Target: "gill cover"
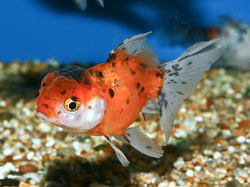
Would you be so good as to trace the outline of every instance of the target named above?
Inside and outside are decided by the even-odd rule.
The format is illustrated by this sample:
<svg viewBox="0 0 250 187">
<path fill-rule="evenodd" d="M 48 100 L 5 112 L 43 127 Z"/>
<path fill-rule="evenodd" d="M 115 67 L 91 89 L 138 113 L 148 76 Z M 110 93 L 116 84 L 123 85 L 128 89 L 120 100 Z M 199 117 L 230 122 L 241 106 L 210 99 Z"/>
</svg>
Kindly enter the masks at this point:
<svg viewBox="0 0 250 187">
<path fill-rule="evenodd" d="M 91 129 L 100 123 L 103 117 L 106 106 L 106 101 L 104 97 L 99 93 L 96 87 L 92 83 L 90 74 L 88 71 L 77 66 L 70 66 L 69 68 L 48 74 L 43 80 L 41 86 L 40 94 L 37 100 L 37 116 L 55 125 L 63 128 L 69 131 L 78 133 L 85 132 Z"/>
</svg>

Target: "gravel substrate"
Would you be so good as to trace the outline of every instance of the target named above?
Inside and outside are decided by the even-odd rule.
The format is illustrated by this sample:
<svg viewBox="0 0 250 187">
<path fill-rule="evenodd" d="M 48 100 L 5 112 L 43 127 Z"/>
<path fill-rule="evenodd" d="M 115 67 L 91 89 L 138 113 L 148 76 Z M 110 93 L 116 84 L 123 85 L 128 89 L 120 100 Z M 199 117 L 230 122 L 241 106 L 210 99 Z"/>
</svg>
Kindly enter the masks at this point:
<svg viewBox="0 0 250 187">
<path fill-rule="evenodd" d="M 17 60 L 9 64 L 0 63 L 0 186 L 14 186 L 27 187 L 31 186 L 72 187 L 88 186 L 93 187 L 118 186 L 145 187 L 183 187 L 187 186 L 210 187 L 247 187 L 250 182 L 250 78 L 250 72 L 220 69 L 213 69 L 206 73 L 196 91 L 186 100 L 178 113 L 169 143 L 164 148 L 164 156 L 159 159 L 152 158 L 142 154 L 130 146 L 114 140 L 130 161 L 130 165 L 126 168 L 121 165 L 114 152 L 102 137 L 86 136 L 79 138 L 71 138 L 64 130 L 49 124 L 37 118 L 35 108 L 41 80 L 47 73 L 59 68 L 59 64 L 51 59 L 48 63 L 43 64 L 38 61 L 20 64 Z M 158 115 L 153 115 L 152 120 L 144 121 L 141 114 L 133 125 L 139 128 L 157 143 L 163 146 L 165 142 Z"/>
</svg>

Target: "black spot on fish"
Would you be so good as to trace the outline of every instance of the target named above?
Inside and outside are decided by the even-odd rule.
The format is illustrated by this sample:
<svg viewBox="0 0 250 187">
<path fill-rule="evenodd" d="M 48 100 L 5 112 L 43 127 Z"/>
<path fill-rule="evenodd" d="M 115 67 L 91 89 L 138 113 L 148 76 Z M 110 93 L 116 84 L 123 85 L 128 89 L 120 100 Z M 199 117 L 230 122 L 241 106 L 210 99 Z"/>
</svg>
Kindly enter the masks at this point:
<svg viewBox="0 0 250 187">
<path fill-rule="evenodd" d="M 91 75 L 93 75 L 93 71 L 92 70 L 88 70 Z"/>
<path fill-rule="evenodd" d="M 129 59 L 129 57 L 128 57 L 124 59 L 124 61 L 128 61 Z"/>
<path fill-rule="evenodd" d="M 148 67 L 143 63 L 141 63 L 140 66 L 144 68 L 142 69 L 146 69 Z"/>
<path fill-rule="evenodd" d="M 137 73 L 131 69 L 130 70 L 132 75 L 135 75 Z"/>
<path fill-rule="evenodd" d="M 144 90 L 144 87 L 141 87 L 141 94 Z"/>
<path fill-rule="evenodd" d="M 96 76 L 102 78 L 103 78 L 103 74 L 102 71 L 96 71 Z"/>
<path fill-rule="evenodd" d="M 47 84 L 45 83 L 43 83 L 42 86 L 43 87 L 47 86 Z"/>
<path fill-rule="evenodd" d="M 191 61 L 186 64 L 189 65 L 190 65 L 194 62 Z"/>
<path fill-rule="evenodd" d="M 63 95 L 67 92 L 64 90 L 60 93 Z"/>
<path fill-rule="evenodd" d="M 67 78 L 71 77 L 74 80 L 79 83 L 82 81 L 83 77 L 83 72 L 84 70 L 87 71 L 84 69 L 83 69 L 78 66 L 71 66 L 65 69 L 59 70 L 58 73 L 59 73 L 58 76 L 63 76 Z"/>
<path fill-rule="evenodd" d="M 161 77 L 161 79 L 163 79 L 163 75 L 161 73 L 157 72 L 156 73 L 156 77 Z"/>
<path fill-rule="evenodd" d="M 182 92 L 176 91 L 176 93 L 181 94 L 179 95 L 184 95 Z"/>
<path fill-rule="evenodd" d="M 88 106 L 88 109 L 91 110 L 93 108 L 90 106 Z"/>
<path fill-rule="evenodd" d="M 116 63 L 114 62 L 112 62 L 112 67 L 116 67 Z"/>
<path fill-rule="evenodd" d="M 57 115 L 59 115 L 63 112 L 59 111 L 58 110 Z"/>
<path fill-rule="evenodd" d="M 127 136 L 131 136 L 131 134 L 129 133 L 127 133 Z"/>
<path fill-rule="evenodd" d="M 104 94 L 106 90 L 104 88 L 103 90 Z"/>
<path fill-rule="evenodd" d="M 181 82 L 181 84 L 187 84 L 187 82 Z"/>
<path fill-rule="evenodd" d="M 114 97 L 114 93 L 112 89 L 110 87 L 109 91 L 110 97 L 113 98 Z"/>
<path fill-rule="evenodd" d="M 49 108 L 47 104 L 41 104 L 47 108 Z"/>
<path fill-rule="evenodd" d="M 126 100 L 127 104 L 129 104 L 129 99 Z"/>
<path fill-rule="evenodd" d="M 89 79 L 85 79 L 84 82 L 85 85 L 91 85 L 91 83 Z"/>
<path fill-rule="evenodd" d="M 152 147 L 150 146 L 146 146 L 147 149 L 152 149 Z"/>
<path fill-rule="evenodd" d="M 138 83 L 140 82 L 136 83 L 135 87 L 138 89 L 140 87 L 140 83 Z"/>
<path fill-rule="evenodd" d="M 108 58 L 106 62 L 109 63 L 112 61 L 110 60 L 115 60 L 117 58 L 116 54 L 112 53 L 110 53 Z"/>
</svg>

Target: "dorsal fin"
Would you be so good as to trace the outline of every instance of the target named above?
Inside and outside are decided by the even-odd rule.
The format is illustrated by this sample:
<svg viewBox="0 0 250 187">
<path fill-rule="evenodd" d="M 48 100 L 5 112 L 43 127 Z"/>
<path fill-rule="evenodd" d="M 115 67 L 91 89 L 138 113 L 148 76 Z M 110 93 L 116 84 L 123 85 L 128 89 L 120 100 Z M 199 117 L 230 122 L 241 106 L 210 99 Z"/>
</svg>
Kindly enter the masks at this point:
<svg viewBox="0 0 250 187">
<path fill-rule="evenodd" d="M 153 32 L 148 32 L 144 34 L 139 34 L 135 36 L 128 38 L 125 40 L 114 49 L 110 52 L 107 62 L 109 62 L 115 59 L 118 60 L 133 59 L 133 61 L 138 63 L 144 67 L 148 69 L 153 69 L 158 67 L 160 62 L 157 54 L 153 49 L 147 42 L 145 36 Z"/>
</svg>

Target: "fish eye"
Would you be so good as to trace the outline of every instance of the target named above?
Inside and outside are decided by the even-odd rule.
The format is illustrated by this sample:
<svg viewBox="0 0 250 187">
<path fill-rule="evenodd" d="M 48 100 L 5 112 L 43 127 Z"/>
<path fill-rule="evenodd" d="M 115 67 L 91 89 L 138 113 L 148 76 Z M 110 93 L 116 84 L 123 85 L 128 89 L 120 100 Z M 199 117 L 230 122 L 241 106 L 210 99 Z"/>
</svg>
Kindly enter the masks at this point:
<svg viewBox="0 0 250 187">
<path fill-rule="evenodd" d="M 70 112 L 74 112 L 78 110 L 80 107 L 80 100 L 76 97 L 71 97 L 67 99 L 64 104 L 64 108 L 68 111 Z"/>
</svg>

